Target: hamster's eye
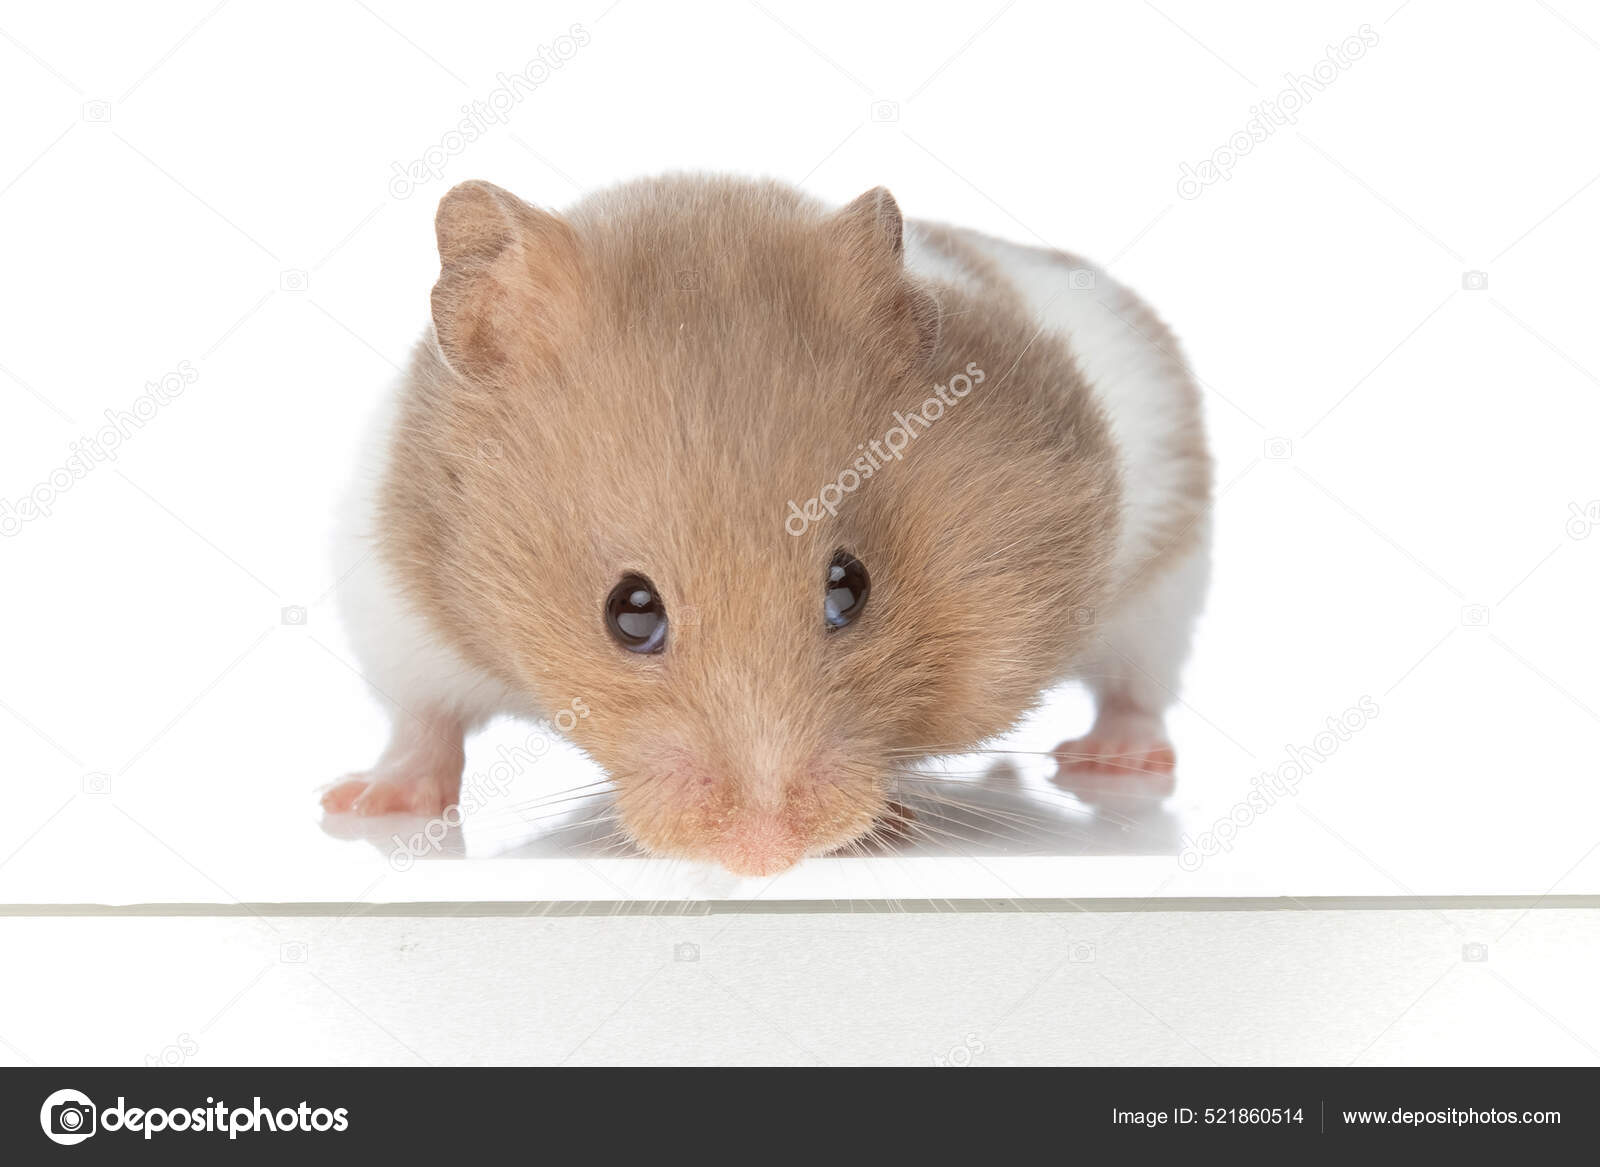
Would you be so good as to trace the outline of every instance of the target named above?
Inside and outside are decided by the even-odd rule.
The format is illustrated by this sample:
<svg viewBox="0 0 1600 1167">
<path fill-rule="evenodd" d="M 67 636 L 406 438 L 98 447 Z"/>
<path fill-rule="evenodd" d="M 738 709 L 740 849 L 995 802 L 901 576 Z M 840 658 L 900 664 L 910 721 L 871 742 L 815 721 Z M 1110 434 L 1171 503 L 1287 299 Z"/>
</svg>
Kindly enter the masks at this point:
<svg viewBox="0 0 1600 1167">
<path fill-rule="evenodd" d="M 665 607 L 652 583 L 641 575 L 627 574 L 610 592 L 605 605 L 605 622 L 613 638 L 628 651 L 638 653 L 660 653 L 664 647 L 667 625 Z"/>
<path fill-rule="evenodd" d="M 864 565 L 855 557 L 841 550 L 836 552 L 828 569 L 825 588 L 824 615 L 830 631 L 842 628 L 857 618 L 865 606 L 870 589 L 870 578 Z"/>
</svg>

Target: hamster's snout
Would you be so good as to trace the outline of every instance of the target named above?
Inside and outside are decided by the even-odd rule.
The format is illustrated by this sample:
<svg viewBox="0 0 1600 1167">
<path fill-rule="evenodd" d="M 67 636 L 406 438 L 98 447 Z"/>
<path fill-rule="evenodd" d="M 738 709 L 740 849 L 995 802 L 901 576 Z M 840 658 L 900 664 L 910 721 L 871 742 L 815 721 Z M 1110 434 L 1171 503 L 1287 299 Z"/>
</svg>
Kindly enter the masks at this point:
<svg viewBox="0 0 1600 1167">
<path fill-rule="evenodd" d="M 711 857 L 732 874 L 755 877 L 775 875 L 796 864 L 806 854 L 806 841 L 784 815 L 757 811 L 736 815 L 720 832 L 710 848 Z"/>
<path fill-rule="evenodd" d="M 708 764 L 686 754 L 673 755 L 619 786 L 618 809 L 625 829 L 648 851 L 715 863 L 736 876 L 774 876 L 810 856 L 837 850 L 870 831 L 886 807 L 883 784 L 872 771 L 832 751 L 812 756 L 799 766 L 767 765 L 732 767 Z"/>
</svg>

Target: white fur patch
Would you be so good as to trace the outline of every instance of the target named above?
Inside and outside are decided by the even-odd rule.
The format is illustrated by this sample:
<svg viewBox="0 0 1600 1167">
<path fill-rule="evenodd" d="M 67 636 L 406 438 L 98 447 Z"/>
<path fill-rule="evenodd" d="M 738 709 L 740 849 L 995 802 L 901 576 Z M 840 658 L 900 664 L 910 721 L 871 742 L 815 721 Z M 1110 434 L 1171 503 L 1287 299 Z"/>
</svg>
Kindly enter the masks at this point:
<svg viewBox="0 0 1600 1167">
<path fill-rule="evenodd" d="M 354 479 L 340 509 L 335 564 L 344 575 L 338 586 L 339 609 L 369 684 L 386 705 L 417 715 L 433 712 L 455 713 L 471 727 L 501 712 L 527 712 L 527 701 L 464 660 L 433 631 L 422 614 L 404 595 L 392 569 L 385 561 L 377 535 L 377 499 L 390 459 L 392 429 L 399 411 L 399 387 L 383 398 L 355 467 Z"/>
</svg>

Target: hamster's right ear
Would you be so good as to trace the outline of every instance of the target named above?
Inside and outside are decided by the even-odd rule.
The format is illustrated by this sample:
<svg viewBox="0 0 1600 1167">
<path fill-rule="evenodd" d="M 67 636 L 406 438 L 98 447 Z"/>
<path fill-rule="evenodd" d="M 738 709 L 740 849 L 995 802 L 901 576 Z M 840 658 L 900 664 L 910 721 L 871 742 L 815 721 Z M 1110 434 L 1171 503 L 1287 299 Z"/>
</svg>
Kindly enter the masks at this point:
<svg viewBox="0 0 1600 1167">
<path fill-rule="evenodd" d="M 440 349 L 452 369 L 466 378 L 489 379 L 508 372 L 537 370 L 551 359 L 561 337 L 571 329 L 581 301 L 578 243 L 571 226 L 558 216 L 536 209 L 499 187 L 473 180 L 450 189 L 439 205 L 435 224 L 442 270 L 431 294 L 432 316 Z"/>
</svg>

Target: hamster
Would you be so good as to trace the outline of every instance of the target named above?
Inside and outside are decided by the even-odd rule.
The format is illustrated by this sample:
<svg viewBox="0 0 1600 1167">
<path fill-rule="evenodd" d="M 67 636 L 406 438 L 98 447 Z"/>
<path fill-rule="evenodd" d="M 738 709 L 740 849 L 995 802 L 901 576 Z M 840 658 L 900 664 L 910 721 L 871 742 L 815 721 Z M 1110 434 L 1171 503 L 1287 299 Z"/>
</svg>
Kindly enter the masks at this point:
<svg viewBox="0 0 1600 1167">
<path fill-rule="evenodd" d="M 1087 736 L 1058 748 L 1059 781 L 1088 794 L 1146 782 L 1167 793 L 1176 759 L 1163 727 L 1208 579 L 1211 473 L 1197 391 L 1171 333 L 1138 298 L 1088 263 L 1060 253 L 903 218 L 890 192 L 879 187 L 835 210 L 779 182 L 687 175 L 627 182 L 552 214 L 486 182 L 464 182 L 442 198 L 435 225 L 442 270 L 431 294 L 432 321 L 376 428 L 346 515 L 340 603 L 367 678 L 394 709 L 393 737 L 374 766 L 325 790 L 326 812 L 439 814 L 459 797 L 465 735 L 498 713 L 551 719 L 610 775 L 622 830 L 644 851 L 716 863 L 739 876 L 769 875 L 852 844 L 893 822 L 896 770 L 923 756 L 965 752 L 1010 728 L 1055 683 L 1079 677 L 1096 697 L 1098 715 Z"/>
</svg>

